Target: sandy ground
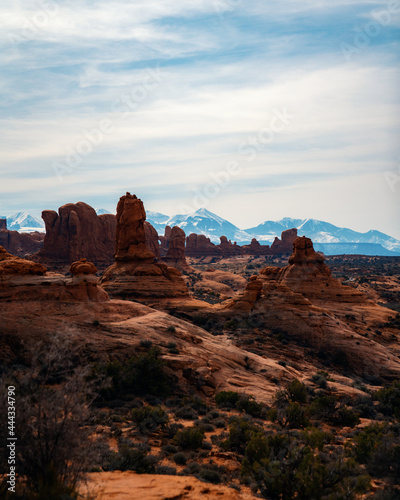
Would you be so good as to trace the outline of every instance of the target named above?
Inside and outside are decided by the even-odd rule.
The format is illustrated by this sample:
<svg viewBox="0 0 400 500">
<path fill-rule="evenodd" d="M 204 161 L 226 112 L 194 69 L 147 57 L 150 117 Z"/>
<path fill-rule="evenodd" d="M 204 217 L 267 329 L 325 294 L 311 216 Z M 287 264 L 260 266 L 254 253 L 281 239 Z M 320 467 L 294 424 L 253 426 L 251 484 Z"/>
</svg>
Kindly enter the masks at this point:
<svg viewBox="0 0 400 500">
<path fill-rule="evenodd" d="M 132 472 L 125 472 L 116 471 L 108 472 L 92 473 L 88 475 L 88 483 L 80 489 L 83 495 L 90 494 L 89 498 L 97 500 L 119 499 L 124 500 L 164 500 L 199 499 L 249 500 L 257 497 L 247 493 L 241 493 L 231 488 L 202 482 L 193 477 L 183 476 L 159 475 L 143 475 Z"/>
</svg>

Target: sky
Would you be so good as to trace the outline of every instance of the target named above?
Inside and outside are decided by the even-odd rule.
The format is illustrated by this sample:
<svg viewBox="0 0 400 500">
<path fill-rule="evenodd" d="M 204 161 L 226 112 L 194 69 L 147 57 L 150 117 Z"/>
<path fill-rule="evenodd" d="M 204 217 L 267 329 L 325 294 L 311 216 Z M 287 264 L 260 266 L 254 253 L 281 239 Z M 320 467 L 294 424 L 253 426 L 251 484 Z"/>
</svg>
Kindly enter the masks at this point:
<svg viewBox="0 0 400 500">
<path fill-rule="evenodd" d="M 80 201 L 114 212 L 118 198 L 128 191 L 143 199 L 146 209 L 167 214 L 188 213 L 204 207 L 242 228 L 285 217 L 318 219 L 363 232 L 374 228 L 400 239 L 400 0 L 380 1 L 340 0 L 329 2 L 318 0 L 113 0 L 16 0 L 0 5 L 0 214 L 7 215 L 22 210 L 39 216 L 42 210 Z"/>
</svg>

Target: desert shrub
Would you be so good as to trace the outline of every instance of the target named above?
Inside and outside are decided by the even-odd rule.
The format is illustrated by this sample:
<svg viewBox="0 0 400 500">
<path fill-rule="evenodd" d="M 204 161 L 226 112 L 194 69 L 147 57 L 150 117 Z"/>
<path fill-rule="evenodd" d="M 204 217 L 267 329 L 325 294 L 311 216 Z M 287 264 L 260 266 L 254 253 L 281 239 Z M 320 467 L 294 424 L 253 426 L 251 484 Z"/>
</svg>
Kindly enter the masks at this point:
<svg viewBox="0 0 400 500">
<path fill-rule="evenodd" d="M 221 447 L 224 449 L 237 452 L 244 455 L 245 449 L 253 434 L 261 429 L 250 422 L 246 419 L 240 418 L 235 418 L 232 422 L 229 427 L 229 433 L 228 438 L 221 443 Z"/>
<path fill-rule="evenodd" d="M 222 391 L 215 395 L 215 401 L 217 405 L 217 406 L 222 407 L 235 408 L 240 396 L 237 392 L 231 391 Z"/>
<path fill-rule="evenodd" d="M 253 396 L 249 395 L 241 395 L 236 403 L 236 407 L 239 411 L 243 411 L 248 414 L 256 418 L 264 418 L 266 413 L 266 409 L 264 405 L 256 401 Z"/>
<path fill-rule="evenodd" d="M 372 476 L 383 477 L 392 480 L 395 484 L 399 484 L 400 472 L 400 425 L 376 424 L 372 424 L 361 430 L 354 438 L 351 450 L 354 457 L 361 463 L 365 464 L 368 471 Z"/>
<path fill-rule="evenodd" d="M 218 428 L 226 428 L 226 424 L 224 420 L 222 419 L 217 419 L 214 423 L 215 427 Z"/>
<path fill-rule="evenodd" d="M 171 326 L 168 327 L 167 330 L 168 333 L 175 333 L 176 331 L 176 327 L 171 325 Z"/>
<path fill-rule="evenodd" d="M 195 450 L 201 447 L 204 439 L 204 433 L 197 427 L 186 428 L 178 431 L 173 440 L 175 444 L 183 449 L 188 449 Z"/>
<path fill-rule="evenodd" d="M 157 461 L 155 457 L 150 455 L 143 449 L 138 448 L 133 445 L 125 444 L 119 446 L 118 452 L 112 452 L 108 457 L 107 461 L 103 467 L 106 470 L 112 471 L 116 470 L 125 471 L 133 471 L 144 474 L 155 472 L 155 465 Z"/>
<path fill-rule="evenodd" d="M 188 420 L 195 420 L 198 416 L 198 412 L 190 406 L 186 405 L 181 408 L 180 408 L 176 411 L 175 412 L 176 417 L 181 419 Z"/>
<path fill-rule="evenodd" d="M 318 374 L 313 375 L 311 379 L 313 383 L 315 383 L 318 387 L 322 389 L 326 389 L 328 386 L 326 377 L 321 374 L 320 374 L 316 373 Z"/>
<path fill-rule="evenodd" d="M 152 346 L 153 342 L 151 340 L 147 339 L 142 339 L 140 342 L 140 347 L 147 348 L 145 349 L 150 349 Z"/>
<path fill-rule="evenodd" d="M 172 454 L 177 453 L 177 449 L 174 445 L 170 444 L 168 444 L 164 446 L 163 445 L 162 449 L 164 453 L 168 454 Z"/>
<path fill-rule="evenodd" d="M 18 438 L 16 449 L 16 459 L 18 475 L 25 478 L 24 483 L 18 482 L 24 497 L 59 500 L 66 495 L 74 497 L 77 484 L 87 470 L 98 463 L 100 458 L 98 444 L 89 439 L 90 432 L 89 428 L 91 405 L 96 394 L 96 387 L 100 387 L 99 380 L 88 381 L 89 369 L 85 367 L 75 367 L 77 358 L 72 339 L 66 334 L 57 334 L 45 342 L 33 344 L 27 347 L 27 358 L 29 358 L 29 367 L 17 367 L 7 372 L 0 381 L 2 388 L 11 385 L 16 386 L 16 415 L 15 426 Z M 5 418 L 0 420 L 0 463 L 2 472 L 8 470 L 7 423 Z M 5 498 L 7 489 L 6 477 L 0 480 L 0 497 Z M 7 408 L 6 391 L 1 391 L 1 403 L 3 408 Z"/>
<path fill-rule="evenodd" d="M 379 406 L 378 410 L 385 415 L 389 416 L 393 416 L 400 420 L 400 380 L 395 380 L 390 386 L 382 388 L 375 392 L 374 397 L 379 402 Z"/>
<path fill-rule="evenodd" d="M 166 396 L 170 393 L 171 381 L 165 370 L 166 363 L 160 358 L 161 350 L 157 347 L 151 347 L 147 352 L 131 357 L 125 362 L 114 361 L 102 366 L 97 366 L 95 370 L 111 378 L 111 387 L 100 392 L 103 401 L 109 401 L 117 398 L 125 400 L 130 399 L 135 396 L 145 395 L 162 396 Z"/>
<path fill-rule="evenodd" d="M 287 387 L 287 391 L 289 399 L 293 402 L 301 403 L 305 403 L 307 400 L 307 390 L 305 385 L 295 378 Z"/>
<path fill-rule="evenodd" d="M 242 477 L 253 483 L 253 492 L 259 491 L 264 498 L 274 500 L 295 498 L 301 500 L 329 498 L 341 498 L 354 499 L 356 494 L 367 491 L 369 482 L 355 463 L 349 459 L 345 460 L 341 454 L 336 456 L 326 453 L 316 453 L 312 444 L 306 444 L 293 436 L 286 434 L 277 434 L 266 436 L 264 432 L 253 433 L 245 451 L 245 457 L 242 463 Z M 319 442 L 318 447 L 324 446 Z"/>
<path fill-rule="evenodd" d="M 330 420 L 336 409 L 337 403 L 337 398 L 332 395 L 324 395 L 314 399 L 310 405 L 309 408 L 310 415 L 315 418 L 320 419 L 326 421 L 330 421 Z"/>
<path fill-rule="evenodd" d="M 258 403 L 253 396 L 245 394 L 240 394 L 236 392 L 232 391 L 221 391 L 220 393 L 216 394 L 215 399 L 217 406 L 224 408 L 238 409 L 238 411 L 242 411 L 256 418 L 261 418 L 265 417 L 266 409 L 262 403 Z"/>
<path fill-rule="evenodd" d="M 352 406 L 354 411 L 359 414 L 360 418 L 369 418 L 373 419 L 376 415 L 376 411 L 372 397 L 368 396 L 361 396 L 352 401 L 345 402 L 350 406 Z"/>
<path fill-rule="evenodd" d="M 164 428 L 168 421 L 168 416 L 166 412 L 160 407 L 144 406 L 145 407 L 137 408 L 133 409 L 131 415 L 133 420 L 139 428 L 142 433 L 153 432 L 159 427 Z"/>
<path fill-rule="evenodd" d="M 360 419 L 358 413 L 351 409 L 343 406 L 338 408 L 336 412 L 332 415 L 331 421 L 336 425 L 347 427 L 354 427 L 360 423 Z"/>
<path fill-rule="evenodd" d="M 215 429 L 214 425 L 207 423 L 200 422 L 198 425 L 199 428 L 204 432 L 213 432 Z"/>
<path fill-rule="evenodd" d="M 295 428 L 297 429 L 307 427 L 309 424 L 309 420 L 306 415 L 305 409 L 297 402 L 290 402 L 285 411 L 286 422 L 284 423 L 291 429 Z"/>
<path fill-rule="evenodd" d="M 187 461 L 187 458 L 185 454 L 181 452 L 177 452 L 179 453 L 175 453 L 172 458 L 177 465 L 185 465 Z"/>
</svg>

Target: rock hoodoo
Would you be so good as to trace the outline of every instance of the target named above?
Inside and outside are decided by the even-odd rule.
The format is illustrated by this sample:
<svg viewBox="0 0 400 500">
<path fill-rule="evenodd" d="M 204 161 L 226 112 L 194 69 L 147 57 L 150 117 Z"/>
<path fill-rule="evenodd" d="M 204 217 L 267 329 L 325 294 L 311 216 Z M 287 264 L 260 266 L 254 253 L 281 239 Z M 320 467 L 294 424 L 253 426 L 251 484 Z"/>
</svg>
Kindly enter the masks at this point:
<svg viewBox="0 0 400 500">
<path fill-rule="evenodd" d="M 93 208 L 85 203 L 79 202 L 75 204 L 70 203 L 60 207 L 58 213 L 51 210 L 44 210 L 42 215 L 46 228 L 46 234 L 42 250 L 37 255 L 40 261 L 48 263 L 70 264 L 82 258 L 87 258 L 97 264 L 110 264 L 113 260 L 115 241 L 116 219 L 113 214 L 105 214 L 98 216 Z"/>
<path fill-rule="evenodd" d="M 160 248 L 158 234 L 155 228 L 147 221 L 145 221 L 145 232 L 146 246 L 148 250 L 154 254 L 157 259 L 160 258 Z"/>
<path fill-rule="evenodd" d="M 0 219 L 0 230 L 7 230 L 7 220 L 5 219 Z"/>
<path fill-rule="evenodd" d="M 205 235 L 192 233 L 186 239 L 186 255 L 192 257 L 218 256 L 221 256 L 221 249 L 211 242 L 210 238 L 207 238 Z"/>
<path fill-rule="evenodd" d="M 276 237 L 271 247 L 271 252 L 274 254 L 288 254 L 292 252 L 293 244 L 297 237 L 297 230 L 298 229 L 294 228 L 286 230 L 281 233 L 281 239 Z"/>
<path fill-rule="evenodd" d="M 101 281 L 105 289 L 113 296 L 134 299 L 170 298 L 188 296 L 188 291 L 186 285 L 179 271 L 160 262 L 156 262 L 155 255 L 146 248 L 145 221 L 146 215 L 142 201 L 135 196 L 128 193 L 120 198 L 117 208 L 117 219 L 115 263 L 106 270 Z"/>
<path fill-rule="evenodd" d="M 96 267 L 93 263 L 89 262 L 88 262 L 86 258 L 83 258 L 78 261 L 73 263 L 70 267 L 70 272 L 74 275 L 78 276 L 79 275 L 95 275 L 97 271 Z"/>
<path fill-rule="evenodd" d="M 160 253 L 161 257 L 165 257 L 167 253 L 169 245 L 169 240 L 171 232 L 171 227 L 167 225 L 165 228 L 164 232 L 164 236 L 159 236 L 160 244 Z"/>
<path fill-rule="evenodd" d="M 184 231 L 178 226 L 174 226 L 170 232 L 169 243 L 169 247 L 166 255 L 163 259 L 167 264 L 177 268 L 181 271 L 190 269 L 185 257 L 185 246 L 186 236 Z"/>
</svg>

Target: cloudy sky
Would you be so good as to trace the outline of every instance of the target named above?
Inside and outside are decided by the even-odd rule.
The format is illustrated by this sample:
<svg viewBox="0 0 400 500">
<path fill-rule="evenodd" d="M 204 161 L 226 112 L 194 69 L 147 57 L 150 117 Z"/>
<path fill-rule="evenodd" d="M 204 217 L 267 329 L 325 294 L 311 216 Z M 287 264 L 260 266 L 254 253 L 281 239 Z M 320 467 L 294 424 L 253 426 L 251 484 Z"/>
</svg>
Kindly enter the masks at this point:
<svg viewBox="0 0 400 500">
<path fill-rule="evenodd" d="M 24 209 L 38 216 L 42 209 L 56 209 L 64 203 L 81 201 L 113 211 L 119 197 L 128 190 L 142 198 L 147 209 L 168 214 L 188 212 L 203 206 L 243 228 L 284 217 L 315 218 L 360 231 L 378 229 L 400 239 L 400 91 L 400 0 L 382 1 L 340 0 L 333 2 L 318 0 L 46 0 L 42 1 L 18 0 L 0 6 L 1 116 L 0 213 L 7 214 Z"/>
</svg>

